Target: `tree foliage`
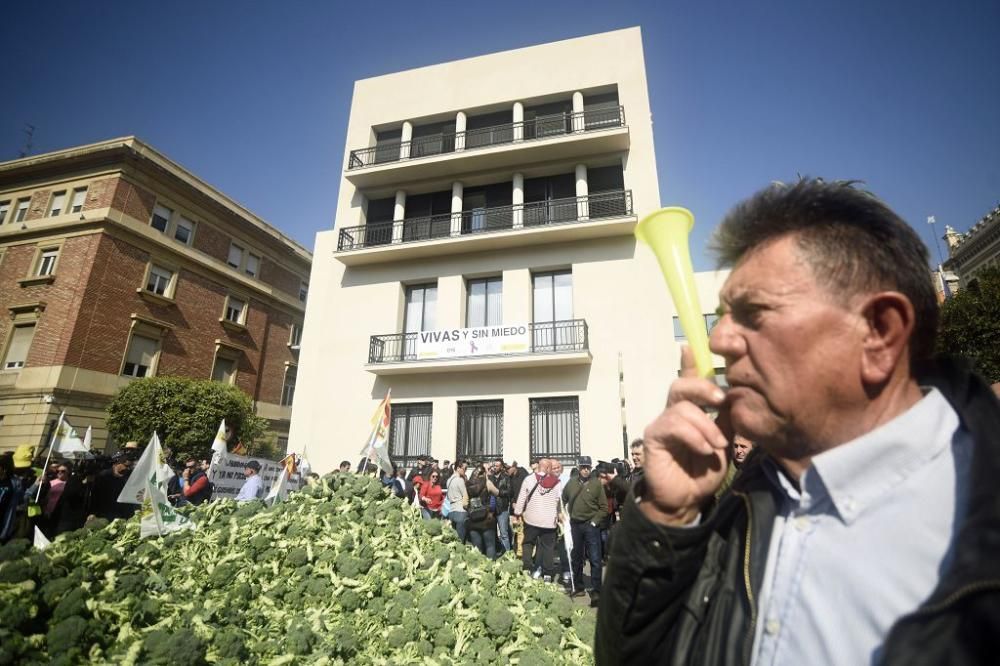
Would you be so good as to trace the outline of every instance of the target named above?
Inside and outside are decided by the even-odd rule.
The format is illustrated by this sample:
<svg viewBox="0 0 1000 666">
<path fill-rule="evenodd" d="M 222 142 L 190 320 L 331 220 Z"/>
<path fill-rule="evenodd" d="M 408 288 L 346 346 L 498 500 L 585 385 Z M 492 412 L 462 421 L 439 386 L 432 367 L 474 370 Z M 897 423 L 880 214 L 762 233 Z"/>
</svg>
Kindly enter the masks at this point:
<svg viewBox="0 0 1000 666">
<path fill-rule="evenodd" d="M 177 458 L 205 456 L 209 451 L 221 420 L 225 419 L 232 432 L 231 443 L 238 440 L 248 444 L 262 438 L 267 427 L 267 420 L 257 416 L 251 398 L 234 386 L 210 380 L 199 380 L 177 377 L 152 377 L 133 381 L 119 391 L 107 408 L 109 430 L 118 442 L 134 440 L 144 446 L 155 429 L 164 447 L 172 450 Z"/>
<path fill-rule="evenodd" d="M 1000 382 L 1000 267 L 990 267 L 979 272 L 969 285 L 943 304 L 941 312 L 941 324 L 938 339 L 938 351 L 951 356 L 962 356 L 971 360 L 977 372 L 991 383 Z"/>
</svg>

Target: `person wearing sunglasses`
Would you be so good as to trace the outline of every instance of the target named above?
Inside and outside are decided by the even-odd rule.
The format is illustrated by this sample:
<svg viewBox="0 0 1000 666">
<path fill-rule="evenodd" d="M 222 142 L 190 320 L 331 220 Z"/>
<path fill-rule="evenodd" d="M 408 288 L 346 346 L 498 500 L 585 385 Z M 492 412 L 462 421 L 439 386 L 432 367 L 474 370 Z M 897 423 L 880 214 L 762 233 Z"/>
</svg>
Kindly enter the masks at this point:
<svg viewBox="0 0 1000 666">
<path fill-rule="evenodd" d="M 440 482 L 440 472 L 436 470 L 432 470 L 428 476 L 427 480 L 420 485 L 419 495 L 421 507 L 421 511 L 423 518 L 428 519 L 442 517 L 440 513 L 444 497 L 444 491 Z"/>
</svg>

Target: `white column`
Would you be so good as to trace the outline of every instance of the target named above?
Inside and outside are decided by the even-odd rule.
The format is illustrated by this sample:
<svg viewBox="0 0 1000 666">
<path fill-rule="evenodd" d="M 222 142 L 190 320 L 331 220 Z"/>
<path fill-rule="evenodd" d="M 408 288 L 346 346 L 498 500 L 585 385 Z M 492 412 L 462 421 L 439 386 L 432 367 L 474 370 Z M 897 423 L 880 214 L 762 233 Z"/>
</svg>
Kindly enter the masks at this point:
<svg viewBox="0 0 1000 666">
<path fill-rule="evenodd" d="M 522 173 L 515 173 L 513 177 L 512 202 L 513 208 L 513 228 L 518 229 L 523 227 L 524 217 L 524 211 L 523 207 L 524 199 L 524 179 Z"/>
<path fill-rule="evenodd" d="M 584 131 L 583 130 L 585 126 L 583 114 L 584 110 L 584 101 L 583 94 L 578 91 L 573 93 L 572 100 L 573 122 L 572 128 L 574 132 Z"/>
<path fill-rule="evenodd" d="M 455 151 L 457 152 L 465 149 L 465 140 L 466 122 L 467 118 L 465 112 L 460 111 L 456 114 L 455 129 Z"/>
<path fill-rule="evenodd" d="M 452 215 L 451 224 L 451 236 L 457 236 L 461 235 L 462 212 L 463 202 L 463 184 L 458 181 L 454 181 L 452 188 L 452 196 L 451 211 Z"/>
<path fill-rule="evenodd" d="M 575 168 L 577 205 L 578 209 L 578 219 L 583 220 L 589 219 L 589 203 L 587 198 L 589 194 L 587 175 L 587 168 L 585 164 L 578 164 Z"/>
<path fill-rule="evenodd" d="M 398 243 L 402 242 L 403 236 L 403 221 L 405 217 L 406 193 L 404 190 L 396 190 L 393 219 L 392 243 Z"/>
<path fill-rule="evenodd" d="M 408 121 L 404 121 L 402 126 L 400 152 L 400 159 L 407 159 L 410 155 L 410 142 L 412 139 L 412 134 L 413 128 L 412 123 Z"/>
<path fill-rule="evenodd" d="M 513 132 L 513 139 L 515 142 L 522 141 L 524 136 L 524 130 L 523 126 L 524 116 L 524 108 L 522 102 L 516 102 L 513 104 L 512 117 L 512 122 L 514 123 Z"/>
</svg>

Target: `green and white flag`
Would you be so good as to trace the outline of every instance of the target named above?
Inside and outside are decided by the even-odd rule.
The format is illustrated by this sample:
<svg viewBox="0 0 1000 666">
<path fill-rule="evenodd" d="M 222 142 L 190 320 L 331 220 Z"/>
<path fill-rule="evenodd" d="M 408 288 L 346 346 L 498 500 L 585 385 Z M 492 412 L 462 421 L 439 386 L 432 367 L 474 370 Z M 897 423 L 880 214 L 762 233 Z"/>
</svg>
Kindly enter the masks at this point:
<svg viewBox="0 0 1000 666">
<path fill-rule="evenodd" d="M 195 528 L 195 524 L 182 514 L 177 513 L 167 498 L 166 489 L 167 483 L 172 474 L 166 462 L 157 434 L 154 432 L 148 445 L 135 466 L 118 499 L 119 502 L 140 504 L 140 537 L 156 536 L 176 531 Z"/>
</svg>

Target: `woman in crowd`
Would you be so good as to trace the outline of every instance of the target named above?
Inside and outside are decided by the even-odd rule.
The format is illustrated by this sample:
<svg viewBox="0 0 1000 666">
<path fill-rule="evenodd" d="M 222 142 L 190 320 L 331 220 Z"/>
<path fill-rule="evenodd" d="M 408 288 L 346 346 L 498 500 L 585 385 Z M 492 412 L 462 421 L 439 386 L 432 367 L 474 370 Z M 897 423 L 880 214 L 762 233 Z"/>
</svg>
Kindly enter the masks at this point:
<svg viewBox="0 0 1000 666">
<path fill-rule="evenodd" d="M 495 497 L 499 493 L 496 487 L 489 479 L 485 465 L 480 465 L 467 485 L 470 501 L 468 509 L 467 530 L 469 541 L 485 555 L 491 559 L 496 559 L 496 541 L 497 525 Z"/>
<path fill-rule="evenodd" d="M 440 480 L 440 473 L 436 470 L 431 470 L 428 474 L 427 478 L 419 484 L 419 499 L 421 506 L 421 511 L 422 515 L 425 519 L 442 517 L 440 513 L 444 498 L 444 490 L 441 485 Z"/>
</svg>

